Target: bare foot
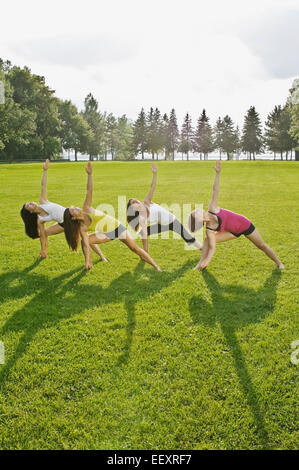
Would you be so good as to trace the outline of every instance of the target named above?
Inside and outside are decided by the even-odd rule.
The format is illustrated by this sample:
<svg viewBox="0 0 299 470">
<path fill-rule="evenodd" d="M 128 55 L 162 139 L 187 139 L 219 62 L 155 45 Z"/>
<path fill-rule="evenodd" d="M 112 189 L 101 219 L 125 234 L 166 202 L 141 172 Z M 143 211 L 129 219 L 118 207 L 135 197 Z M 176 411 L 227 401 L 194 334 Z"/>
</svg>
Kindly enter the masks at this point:
<svg viewBox="0 0 299 470">
<path fill-rule="evenodd" d="M 284 269 L 285 267 L 283 263 L 280 263 L 278 266 L 279 269 Z"/>
</svg>

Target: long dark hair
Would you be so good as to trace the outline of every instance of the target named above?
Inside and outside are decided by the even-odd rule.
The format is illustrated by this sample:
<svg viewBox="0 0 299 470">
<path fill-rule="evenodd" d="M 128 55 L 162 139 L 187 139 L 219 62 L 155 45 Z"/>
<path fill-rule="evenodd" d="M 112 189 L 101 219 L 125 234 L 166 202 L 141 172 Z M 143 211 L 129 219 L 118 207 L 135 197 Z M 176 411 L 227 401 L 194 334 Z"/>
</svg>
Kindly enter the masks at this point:
<svg viewBox="0 0 299 470">
<path fill-rule="evenodd" d="M 139 223 L 139 211 L 134 210 L 134 209 L 131 204 L 132 199 L 129 199 L 128 203 L 127 204 L 127 221 L 130 226 L 137 232 L 139 229 L 140 224 Z"/>
<path fill-rule="evenodd" d="M 190 213 L 188 221 L 188 225 L 191 232 L 194 232 L 200 230 L 203 226 L 203 221 L 198 221 L 196 220 L 194 211 Z"/>
<path fill-rule="evenodd" d="M 28 211 L 25 207 L 25 203 L 20 211 L 20 214 L 22 218 L 25 225 L 25 232 L 30 238 L 34 239 L 39 238 L 39 236 L 37 224 L 37 213 L 32 213 Z"/>
<path fill-rule="evenodd" d="M 77 251 L 78 249 L 80 234 L 80 221 L 78 220 L 73 220 L 68 207 L 64 212 L 64 231 L 66 240 L 69 246 L 73 251 Z"/>
</svg>

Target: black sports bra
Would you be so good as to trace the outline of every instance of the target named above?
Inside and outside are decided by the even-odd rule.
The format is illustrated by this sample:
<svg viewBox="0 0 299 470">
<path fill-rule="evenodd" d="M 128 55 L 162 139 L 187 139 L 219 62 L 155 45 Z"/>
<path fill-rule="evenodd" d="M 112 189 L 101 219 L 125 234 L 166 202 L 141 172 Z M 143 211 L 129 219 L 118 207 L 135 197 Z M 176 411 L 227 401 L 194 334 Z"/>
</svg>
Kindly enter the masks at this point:
<svg viewBox="0 0 299 470">
<path fill-rule="evenodd" d="M 208 211 L 210 214 L 211 212 L 211 214 L 216 216 L 218 220 L 218 225 L 216 229 L 211 228 L 207 226 L 206 225 L 206 229 L 209 229 L 210 230 L 219 232 L 221 229 L 222 220 L 221 217 L 220 217 L 216 214 L 210 211 Z"/>
</svg>

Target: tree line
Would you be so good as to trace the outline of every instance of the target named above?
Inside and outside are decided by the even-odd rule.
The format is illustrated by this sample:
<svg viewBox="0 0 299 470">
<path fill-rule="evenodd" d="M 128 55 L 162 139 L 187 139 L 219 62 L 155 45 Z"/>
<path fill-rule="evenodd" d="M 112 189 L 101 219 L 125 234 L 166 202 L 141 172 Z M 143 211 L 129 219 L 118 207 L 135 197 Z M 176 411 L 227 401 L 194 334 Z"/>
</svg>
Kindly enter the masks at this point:
<svg viewBox="0 0 299 470">
<path fill-rule="evenodd" d="M 169 114 L 162 114 L 158 108 L 151 108 L 147 112 L 142 108 L 136 120 L 130 121 L 126 115 L 117 118 L 111 113 L 102 112 L 97 101 L 90 92 L 84 100 L 84 107 L 80 112 L 70 100 L 60 100 L 46 84 L 44 77 L 32 74 L 28 67 L 20 68 L 0 59 L 0 81 L 4 82 L 5 96 L 4 104 L 0 104 L 0 160 L 29 160 L 49 158 L 61 158 L 62 150 L 74 153 L 76 161 L 79 153 L 88 154 L 90 159 L 134 160 L 138 155 L 143 159 L 149 154 L 152 159 L 158 159 L 162 154 L 166 160 L 174 160 L 177 153 L 188 160 L 191 153 L 199 154 L 200 159 L 207 159 L 209 153 L 216 151 L 230 159 L 236 154 L 246 152 L 249 160 L 255 159 L 257 154 L 268 150 L 274 153 L 274 157 L 289 159 L 294 149 L 299 160 L 299 79 L 295 80 L 284 106 L 278 105 L 269 113 L 263 129 L 260 117 L 254 106 L 250 107 L 245 116 L 242 131 L 236 126 L 230 116 L 219 117 L 213 127 L 204 108 L 194 126 L 190 114 L 187 112 L 180 130 L 177 121 L 176 112 L 173 108 Z"/>
</svg>

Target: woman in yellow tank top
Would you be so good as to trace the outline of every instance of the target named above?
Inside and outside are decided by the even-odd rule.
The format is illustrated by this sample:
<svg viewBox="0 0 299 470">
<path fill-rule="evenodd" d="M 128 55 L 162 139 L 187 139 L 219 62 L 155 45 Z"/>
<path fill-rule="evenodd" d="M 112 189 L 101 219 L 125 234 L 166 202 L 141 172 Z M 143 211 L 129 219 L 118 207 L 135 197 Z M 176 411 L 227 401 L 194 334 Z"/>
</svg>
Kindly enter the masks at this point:
<svg viewBox="0 0 299 470">
<path fill-rule="evenodd" d="M 90 161 L 85 169 L 88 175 L 86 198 L 82 209 L 72 206 L 66 209 L 64 213 L 64 229 L 67 242 L 73 251 L 77 251 L 81 236 L 81 243 L 85 258 L 85 269 L 89 269 L 93 268 L 91 255 L 90 246 L 111 241 L 117 238 L 124 243 L 135 253 L 142 259 L 159 271 L 161 271 L 159 267 L 147 252 L 138 246 L 127 230 L 125 226 L 121 224 L 118 220 L 92 207 L 92 194 L 93 190 L 92 173 L 92 167 Z"/>
</svg>

